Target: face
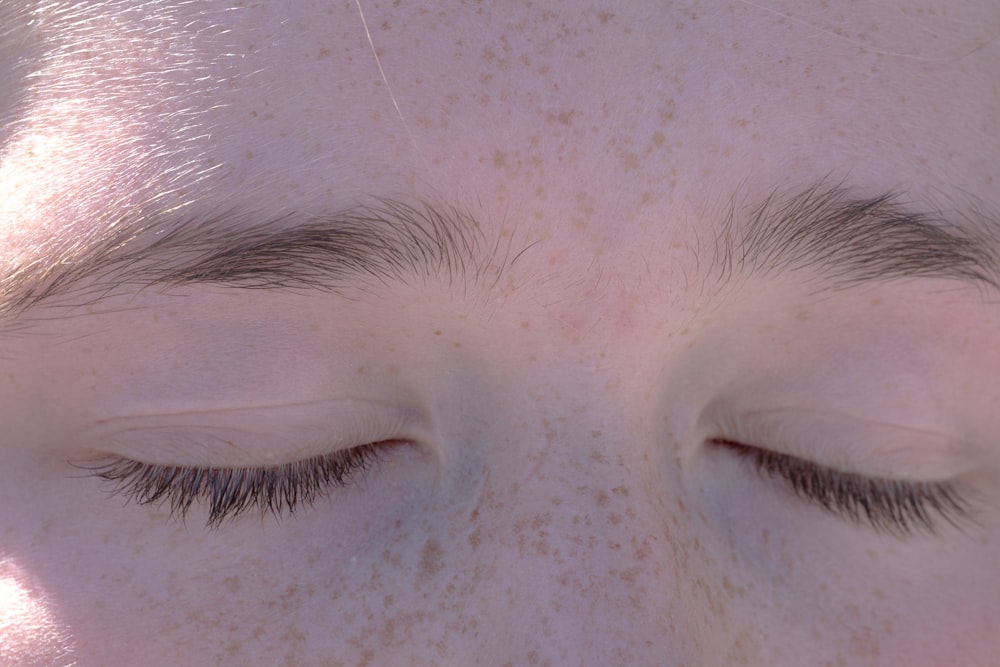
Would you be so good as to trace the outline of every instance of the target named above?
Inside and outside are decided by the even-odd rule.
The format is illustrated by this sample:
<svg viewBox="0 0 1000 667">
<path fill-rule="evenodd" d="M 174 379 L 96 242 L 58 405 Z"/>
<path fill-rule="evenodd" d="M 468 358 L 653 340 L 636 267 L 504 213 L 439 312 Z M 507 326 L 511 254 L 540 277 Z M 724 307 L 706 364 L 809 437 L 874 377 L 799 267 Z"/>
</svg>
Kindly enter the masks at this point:
<svg viewBox="0 0 1000 667">
<path fill-rule="evenodd" d="M 167 2 L 108 1 L 0 8 L 0 282 L 0 662 L 47 665 L 271 664 L 988 665 L 1000 651 L 1000 352 L 994 271 L 1000 142 L 1000 15 L 994 2 L 834 3 L 753 2 L 611 3 Z"/>
</svg>

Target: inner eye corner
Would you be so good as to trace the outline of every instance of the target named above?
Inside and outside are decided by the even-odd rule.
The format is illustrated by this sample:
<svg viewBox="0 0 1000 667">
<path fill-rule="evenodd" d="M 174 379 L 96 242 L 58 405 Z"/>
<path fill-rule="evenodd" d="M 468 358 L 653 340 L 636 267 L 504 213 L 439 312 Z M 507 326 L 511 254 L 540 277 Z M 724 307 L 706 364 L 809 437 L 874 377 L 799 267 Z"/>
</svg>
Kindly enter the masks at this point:
<svg viewBox="0 0 1000 667">
<path fill-rule="evenodd" d="M 719 435 L 709 436 L 704 439 L 704 444 L 709 447 L 722 448 L 737 451 L 745 451 L 753 449 L 761 449 L 745 443 L 737 439 Z"/>
</svg>

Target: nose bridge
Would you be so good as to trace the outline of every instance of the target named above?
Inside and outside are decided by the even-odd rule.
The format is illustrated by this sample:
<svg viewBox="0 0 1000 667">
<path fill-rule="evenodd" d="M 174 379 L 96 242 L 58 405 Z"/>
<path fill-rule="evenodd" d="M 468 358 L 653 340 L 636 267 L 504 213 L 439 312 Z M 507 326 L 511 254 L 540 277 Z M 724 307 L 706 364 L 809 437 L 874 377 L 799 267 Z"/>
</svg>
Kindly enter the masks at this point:
<svg viewBox="0 0 1000 667">
<path fill-rule="evenodd" d="M 500 593 L 484 599 L 482 617 L 509 619 L 503 626 L 519 637 L 494 636 L 496 657 L 523 664 L 508 653 L 514 645 L 550 658 L 552 664 L 616 664 L 673 664 L 663 657 L 689 653 L 681 631 L 687 620 L 672 613 L 675 608 L 690 607 L 681 578 L 684 574 L 684 523 L 668 509 L 667 492 L 657 471 L 656 443 L 621 422 L 626 416 L 578 410 L 560 411 L 560 401 L 522 407 L 519 429 L 506 434 L 491 450 L 507 452 L 500 462 L 489 467 L 470 515 L 468 540 L 471 559 L 490 573 L 491 589 Z"/>
</svg>

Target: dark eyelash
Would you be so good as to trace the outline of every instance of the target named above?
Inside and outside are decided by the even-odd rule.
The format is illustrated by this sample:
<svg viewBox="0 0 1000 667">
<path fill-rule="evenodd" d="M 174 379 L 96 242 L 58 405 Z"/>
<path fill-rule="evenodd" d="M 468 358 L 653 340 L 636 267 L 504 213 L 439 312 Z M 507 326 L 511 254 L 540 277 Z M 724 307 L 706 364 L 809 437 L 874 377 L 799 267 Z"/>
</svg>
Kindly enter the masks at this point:
<svg viewBox="0 0 1000 667">
<path fill-rule="evenodd" d="M 760 473 L 785 481 L 797 495 L 839 516 L 845 516 L 855 522 L 869 524 L 878 531 L 907 537 L 918 532 L 935 533 L 941 520 L 956 527 L 972 518 L 970 504 L 958 484 L 951 482 L 915 482 L 867 477 L 859 474 L 834 470 L 803 459 L 726 440 L 713 440 L 714 444 L 725 446 L 740 456 L 750 460 Z"/>
<path fill-rule="evenodd" d="M 207 526 L 216 528 L 224 521 L 254 509 L 263 514 L 270 512 L 279 518 L 293 513 L 300 507 L 309 507 L 336 487 L 345 487 L 380 458 L 378 445 L 368 444 L 350 449 L 271 467 L 205 468 L 148 464 L 122 458 L 83 467 L 96 476 L 115 484 L 112 493 L 123 495 L 140 505 L 168 504 L 173 517 L 184 519 L 196 500 L 206 501 L 208 508 Z"/>
</svg>

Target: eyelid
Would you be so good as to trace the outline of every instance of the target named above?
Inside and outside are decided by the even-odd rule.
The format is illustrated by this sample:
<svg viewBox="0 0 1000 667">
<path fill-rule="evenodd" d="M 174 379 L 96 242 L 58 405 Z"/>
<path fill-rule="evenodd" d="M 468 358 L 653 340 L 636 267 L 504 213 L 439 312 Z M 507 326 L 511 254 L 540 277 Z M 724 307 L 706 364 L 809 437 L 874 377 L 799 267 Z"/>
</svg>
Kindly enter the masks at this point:
<svg viewBox="0 0 1000 667">
<path fill-rule="evenodd" d="M 911 481 L 937 481 L 960 478 L 979 468 L 982 463 L 976 449 L 969 443 L 943 432 L 899 424 L 883 422 L 847 414 L 811 408 L 784 408 L 738 411 L 714 406 L 702 415 L 700 427 L 707 440 L 718 438 L 762 447 L 839 471 L 873 477 Z"/>
<path fill-rule="evenodd" d="M 184 520 L 192 506 L 199 502 L 207 509 L 206 527 L 213 528 L 255 509 L 262 516 L 269 513 L 278 519 L 293 514 L 299 508 L 310 507 L 336 489 L 348 486 L 379 460 L 382 449 L 379 444 L 373 443 L 299 461 L 264 467 L 200 467 L 151 465 L 119 457 L 109 457 L 104 460 L 79 467 L 93 476 L 112 484 L 111 496 L 121 495 L 141 506 L 168 504 L 172 518 Z"/>
<path fill-rule="evenodd" d="M 782 482 L 794 493 L 805 501 L 818 506 L 834 515 L 845 517 L 856 523 L 866 523 L 877 531 L 905 537 L 921 532 L 935 534 L 941 522 L 960 528 L 975 521 L 971 490 L 959 482 L 918 482 L 879 478 L 831 469 L 805 459 L 778 453 L 764 448 L 716 438 L 712 444 L 725 448 L 753 464 L 760 475 Z"/>
<path fill-rule="evenodd" d="M 277 405 L 228 407 L 126 416 L 100 420 L 80 435 L 82 448 L 92 452 L 95 459 L 110 454 L 150 464 L 201 467 L 242 467 L 271 466 L 295 462 L 374 442 L 393 440 L 419 441 L 424 439 L 419 413 L 398 404 L 372 400 L 334 399 Z"/>
</svg>

